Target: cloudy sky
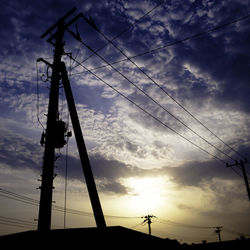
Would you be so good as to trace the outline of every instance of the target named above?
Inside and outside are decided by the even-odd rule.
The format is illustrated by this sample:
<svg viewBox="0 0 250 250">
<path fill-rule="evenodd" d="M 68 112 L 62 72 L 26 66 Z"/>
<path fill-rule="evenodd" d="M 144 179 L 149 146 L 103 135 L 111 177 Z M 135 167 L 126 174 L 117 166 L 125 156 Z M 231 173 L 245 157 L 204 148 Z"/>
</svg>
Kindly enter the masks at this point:
<svg viewBox="0 0 250 250">
<path fill-rule="evenodd" d="M 236 232 L 250 234 L 249 224 L 246 220 L 250 209 L 241 169 L 237 167 L 227 168 L 225 163 L 233 164 L 235 160 L 249 159 L 250 145 L 249 127 L 250 123 L 249 95 L 250 39 L 249 17 L 250 3 L 246 0 L 210 1 L 189 0 L 183 1 L 156 1 L 151 0 L 127 1 L 70 1 L 34 0 L 10 1 L 2 0 L 0 4 L 1 54 L 0 67 L 0 128 L 1 136 L 0 140 L 1 220 L 0 233 L 3 234 L 26 230 L 23 222 L 32 224 L 38 215 L 38 207 L 24 202 L 14 194 L 39 200 L 40 193 L 38 189 L 44 149 L 39 144 L 46 122 L 51 71 L 44 63 L 36 62 L 41 57 L 53 63 L 53 46 L 39 36 L 72 8 L 77 6 L 77 10 L 66 22 L 81 12 L 87 17 L 91 17 L 98 29 L 99 33 L 82 18 L 70 26 L 71 31 L 80 36 L 82 42 L 77 41 L 69 32 L 65 32 L 64 56 L 62 60 L 66 63 L 84 136 L 107 224 L 124 226 L 147 233 L 147 227 L 141 224 L 143 215 L 152 214 L 157 216 L 152 226 L 152 233 L 161 237 L 175 238 L 183 242 L 217 241 L 217 237 L 213 229 L 198 228 L 223 226 L 222 239 L 234 239 L 240 236 Z M 85 212 L 85 216 L 67 213 L 66 227 L 86 227 L 95 225 L 73 133 L 68 145 L 67 207 Z M 59 157 L 56 164 L 53 199 L 58 206 L 64 207 L 65 190 L 66 147 L 56 152 Z M 60 89 L 59 109 L 61 118 L 67 121 L 68 113 L 64 91 Z M 61 211 L 52 210 L 52 227 L 63 227 L 65 218 Z M 246 169 L 250 174 L 250 167 L 246 164 Z M 94 56 L 91 50 L 98 51 Z"/>
</svg>

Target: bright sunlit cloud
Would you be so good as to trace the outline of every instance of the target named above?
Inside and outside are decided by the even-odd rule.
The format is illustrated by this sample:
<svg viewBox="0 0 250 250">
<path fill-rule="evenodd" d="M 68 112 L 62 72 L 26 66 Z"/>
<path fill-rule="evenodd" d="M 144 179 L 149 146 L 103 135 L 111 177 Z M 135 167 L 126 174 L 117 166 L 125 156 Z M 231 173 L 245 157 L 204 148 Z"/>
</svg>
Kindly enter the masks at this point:
<svg viewBox="0 0 250 250">
<path fill-rule="evenodd" d="M 135 214 L 139 214 L 143 215 L 144 214 L 158 212 L 162 209 L 166 209 L 166 196 L 165 198 L 166 192 L 166 179 L 159 177 L 144 177 L 142 178 L 132 178 L 126 179 L 126 185 L 133 191 L 129 194 L 128 205 L 129 207 L 134 209 Z"/>
</svg>

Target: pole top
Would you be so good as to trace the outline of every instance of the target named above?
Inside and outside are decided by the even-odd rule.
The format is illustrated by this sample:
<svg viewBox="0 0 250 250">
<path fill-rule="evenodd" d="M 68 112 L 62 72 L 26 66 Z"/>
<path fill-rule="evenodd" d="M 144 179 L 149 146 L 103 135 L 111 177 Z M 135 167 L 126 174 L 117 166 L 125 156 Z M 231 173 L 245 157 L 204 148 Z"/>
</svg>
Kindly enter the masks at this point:
<svg viewBox="0 0 250 250">
<path fill-rule="evenodd" d="M 76 11 L 77 10 L 75 7 L 73 8 L 66 14 L 62 17 L 58 19 L 58 21 L 53 25 L 45 32 L 41 35 L 41 38 L 44 38 L 45 37 L 54 29 L 65 19 Z"/>
</svg>

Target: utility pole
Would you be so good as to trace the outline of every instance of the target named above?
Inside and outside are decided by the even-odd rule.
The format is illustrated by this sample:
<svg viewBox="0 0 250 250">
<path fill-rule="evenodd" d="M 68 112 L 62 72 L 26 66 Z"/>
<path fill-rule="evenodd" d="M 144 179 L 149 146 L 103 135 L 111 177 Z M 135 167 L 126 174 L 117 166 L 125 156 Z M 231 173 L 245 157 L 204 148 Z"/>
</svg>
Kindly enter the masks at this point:
<svg viewBox="0 0 250 250">
<path fill-rule="evenodd" d="M 249 163 L 248 162 L 246 158 L 245 161 L 241 160 L 240 162 L 236 161 L 235 164 L 228 165 L 230 164 L 227 163 L 226 165 L 227 167 L 240 166 L 242 171 L 246 187 L 249 201 L 250 201 L 250 190 L 249 183 L 245 168 L 245 163 Z"/>
<path fill-rule="evenodd" d="M 74 8 L 61 18 L 40 37 L 43 38 L 50 34 L 54 29 L 58 29 L 56 31 L 47 41 L 55 47 L 54 54 L 54 60 L 52 64 L 41 58 L 37 60 L 44 62 L 52 68 L 52 72 L 47 121 L 47 126 L 45 134 L 42 135 L 41 144 L 45 146 L 43 162 L 42 177 L 41 191 L 38 224 L 38 230 L 45 231 L 50 230 L 51 224 L 52 193 L 53 187 L 54 172 L 55 152 L 55 148 L 62 148 L 66 143 L 64 139 L 67 130 L 65 122 L 59 120 L 58 106 L 59 88 L 60 79 L 62 79 L 69 110 L 74 131 L 84 174 L 96 222 L 98 228 L 102 229 L 106 227 L 105 221 L 97 191 L 87 152 L 82 133 L 69 81 L 65 64 L 60 60 L 64 52 L 64 44 L 63 39 L 65 30 L 80 17 L 83 15 L 79 14 L 66 24 L 65 23 L 65 19 L 75 12 L 76 9 Z"/>
<path fill-rule="evenodd" d="M 55 43 L 54 58 L 52 70 L 52 74 L 50 91 L 47 121 L 47 126 L 45 136 L 45 147 L 43 160 L 42 175 L 41 191 L 40 198 L 39 215 L 38 220 L 38 230 L 45 231 L 50 230 L 51 224 L 52 193 L 53 187 L 54 171 L 55 153 L 55 149 L 54 142 L 55 138 L 54 136 L 58 114 L 58 101 L 59 83 L 60 77 L 58 68 L 60 64 L 63 51 L 64 19 L 59 19 L 56 25 L 57 29 L 55 37 L 56 41 Z M 41 37 L 45 37 L 50 31 L 46 31 Z"/>
<path fill-rule="evenodd" d="M 218 234 L 219 242 L 222 242 L 221 237 L 220 231 L 221 232 L 222 231 L 222 227 L 220 226 L 221 227 L 216 227 L 215 232 L 216 233 Z"/>
<path fill-rule="evenodd" d="M 40 37 L 43 38 L 49 34 L 55 29 L 57 29 L 54 35 L 50 39 L 50 43 L 53 37 L 55 39 L 55 43 L 51 43 L 55 46 L 54 55 L 52 67 L 52 73 L 49 100 L 46 131 L 44 135 L 44 144 L 45 148 L 44 152 L 42 172 L 42 178 L 40 200 L 39 212 L 38 221 L 38 230 L 45 231 L 50 230 L 51 224 L 52 193 L 53 187 L 54 172 L 55 152 L 55 148 L 60 148 L 64 146 L 64 144 L 58 145 L 58 140 L 60 136 L 58 129 L 59 122 L 58 105 L 59 88 L 60 74 L 60 68 L 61 58 L 64 52 L 64 44 L 63 40 L 65 28 L 65 24 L 64 20 L 73 13 L 76 9 L 74 8 L 61 18 Z M 39 60 L 44 61 L 43 58 Z"/>
<path fill-rule="evenodd" d="M 149 235 L 151 235 L 151 226 L 152 220 L 150 219 L 155 218 L 157 217 L 153 215 L 147 215 L 142 217 L 140 217 L 144 219 L 143 223 L 147 223 L 148 225 Z"/>
</svg>

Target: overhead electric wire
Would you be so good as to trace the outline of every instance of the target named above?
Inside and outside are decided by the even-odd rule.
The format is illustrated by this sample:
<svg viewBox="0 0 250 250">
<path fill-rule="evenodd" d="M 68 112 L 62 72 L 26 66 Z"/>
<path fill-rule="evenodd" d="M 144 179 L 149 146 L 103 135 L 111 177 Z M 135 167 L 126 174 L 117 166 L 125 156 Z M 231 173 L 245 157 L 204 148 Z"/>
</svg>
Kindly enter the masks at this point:
<svg viewBox="0 0 250 250">
<path fill-rule="evenodd" d="M 0 188 L 0 196 L 11 199 L 17 201 L 25 203 L 30 205 L 34 205 L 39 206 L 39 201 L 35 199 L 12 192 L 2 188 Z M 71 214 L 83 216 L 94 216 L 93 213 L 89 212 L 82 211 L 68 208 L 66 208 L 66 212 Z M 133 219 L 142 218 L 140 217 L 131 217 L 127 216 L 111 215 L 106 215 L 104 216 L 108 218 L 119 219 Z M 65 207 L 63 207 L 56 205 L 53 204 L 52 207 L 53 210 L 65 213 Z"/>
<path fill-rule="evenodd" d="M 111 41 L 113 41 L 119 37 L 126 33 L 130 30 L 145 17 L 148 15 L 160 6 L 166 1 L 164 0 L 162 1 L 154 6 L 154 7 L 149 10 L 133 23 L 127 28 L 122 31 L 111 39 Z M 105 44 L 96 50 L 94 51 L 97 52 L 98 52 L 107 46 L 110 43 L 107 43 Z M 93 52 L 91 55 L 84 59 L 81 63 L 83 63 L 89 59 L 95 54 Z M 73 70 L 75 68 L 79 65 L 75 65 L 77 66 L 72 67 Z"/>
<path fill-rule="evenodd" d="M 219 226 L 204 226 L 189 224 L 176 222 L 171 220 L 159 218 L 158 219 L 156 222 L 158 222 L 162 224 L 170 225 L 175 226 L 188 228 L 199 229 L 215 229 Z M 233 234 L 245 236 L 250 236 L 250 234 L 243 233 L 234 231 L 224 227 L 223 225 L 223 231 Z"/>
<path fill-rule="evenodd" d="M 132 59 L 143 56 L 147 54 L 153 53 L 153 52 L 167 48 L 187 41 L 208 34 L 227 27 L 238 22 L 240 22 L 246 19 L 250 18 L 250 14 L 247 14 L 247 15 L 237 19 L 235 19 L 232 21 L 231 22 L 216 26 L 210 29 L 205 30 L 200 32 L 186 37 L 172 42 L 167 43 L 164 45 L 157 47 L 154 48 L 144 52 L 131 56 L 128 58 Z M 92 70 L 96 70 L 102 68 L 110 66 L 107 64 L 100 66 L 90 69 L 92 72 Z M 116 61 L 109 63 L 111 64 L 117 64 L 128 60 L 127 58 Z M 85 71 L 77 73 L 76 73 L 73 75 L 84 73 Z"/>
<path fill-rule="evenodd" d="M 39 201 L 25 196 L 20 195 L 10 191 L 0 188 L 0 196 L 14 200 L 22 202 L 27 204 L 34 205 L 39 205 Z"/>
<path fill-rule="evenodd" d="M 166 112 L 179 122 L 197 136 L 208 144 L 214 148 L 219 152 L 223 154 L 232 160 L 235 161 L 235 159 L 221 150 L 216 146 L 215 146 L 206 139 L 191 128 L 182 121 L 177 117 L 170 112 L 160 104 L 156 101 L 144 91 L 135 84 L 133 83 L 126 77 L 122 74 L 120 72 L 120 74 L 124 77 L 132 84 L 145 95 L 149 98 Z M 150 80 L 159 88 L 162 90 L 164 89 L 151 77 L 141 68 L 124 53 L 119 47 L 115 44 L 102 32 L 95 26 L 95 27 L 92 26 L 99 34 L 111 44 L 124 56 L 137 68 L 139 69 L 141 73 L 142 73 Z M 100 55 L 95 52 L 94 53 L 98 56 Z M 103 60 L 105 59 L 103 57 L 99 57 Z M 108 65 L 110 66 L 114 69 L 115 69 L 112 65 Z M 170 95 L 167 92 L 168 96 Z M 164 92 L 165 93 L 166 93 L 165 89 Z M 105 62 L 107 62 L 106 59 Z"/>
<path fill-rule="evenodd" d="M 2 224 L 12 226 L 23 227 L 28 228 L 26 227 L 31 228 L 33 228 L 37 226 L 37 223 L 31 222 L 31 221 L 16 219 L 17 218 L 13 218 L 2 216 L 0 216 L 0 224 Z"/>
<path fill-rule="evenodd" d="M 11 217 L 0 216 L 0 224 L 10 226 L 18 227 L 29 228 L 33 229 L 37 227 L 37 223 L 36 222 L 24 220 Z M 59 226 L 52 225 L 52 227 L 57 228 L 62 228 Z"/>
<path fill-rule="evenodd" d="M 192 132 L 201 139 L 214 148 L 219 152 L 223 154 L 232 160 L 235 161 L 232 157 L 221 150 L 208 141 L 203 137 L 200 135 L 187 125 L 174 115 L 165 108 L 158 102 L 154 99 L 142 89 L 139 87 L 126 76 L 122 73 L 116 68 L 112 65 L 110 64 L 109 66 L 116 72 L 119 74 L 131 84 L 141 92 L 148 98 L 152 101 L 162 109 L 174 118 L 184 126 Z M 81 40 L 77 40 L 79 41 L 87 48 L 102 60 L 107 63 L 109 64 L 109 62 L 102 56 L 96 52 L 87 44 Z M 68 31 L 74 36 L 74 33 L 69 30 Z M 75 59 L 71 56 L 70 56 L 73 61 Z M 224 164 L 225 163 L 227 162 L 223 160 Z M 219 159 L 218 157 L 215 158 Z M 94 73 L 92 72 L 91 72 L 92 74 Z M 176 130 L 175 132 L 177 132 Z M 208 152 L 207 150 L 206 152 Z"/>
<path fill-rule="evenodd" d="M 176 226 L 189 228 L 198 229 L 215 229 L 219 226 L 204 226 L 189 224 L 176 222 L 171 220 L 159 218 L 158 219 L 159 220 L 155 221 L 163 224 L 166 224 Z M 232 234 L 247 236 L 250 236 L 250 234 L 243 233 L 234 231 L 224 227 L 223 225 L 223 231 L 225 231 Z"/>
<path fill-rule="evenodd" d="M 0 196 L 11 199 L 17 201 L 25 203 L 31 205 L 39 206 L 39 201 L 35 199 L 30 198 L 26 196 L 20 195 L 10 191 L 0 188 Z M 88 216 L 93 216 L 93 214 L 89 212 L 85 212 L 68 208 L 66 209 L 67 213 Z M 53 203 L 52 208 L 53 210 L 63 212 L 65 211 L 65 208 L 57 205 L 54 205 Z"/>
<path fill-rule="evenodd" d="M 13 218 L 2 216 L 0 216 L 0 224 L 8 225 L 13 226 L 28 227 L 32 227 L 38 226 L 36 222 Z M 157 222 L 163 224 L 175 226 L 182 227 L 197 229 L 212 229 L 218 227 L 216 226 L 203 226 L 190 224 L 182 223 L 167 219 L 165 219 L 157 217 L 156 223 Z M 39 201 L 32 198 L 15 193 L 2 188 L 0 188 L 0 193 L 3 193 L 8 194 L 15 197 L 19 197 L 18 202 L 22 199 L 26 201 L 32 201 L 39 205 Z M 113 219 L 141 219 L 141 216 L 125 216 L 109 215 L 105 215 L 105 217 Z M 71 209 L 67 209 L 67 212 L 70 213 L 77 215 L 89 216 L 93 216 L 93 213 L 80 211 L 78 210 Z M 227 228 L 223 227 L 223 230 L 229 233 L 233 234 L 246 236 L 250 236 L 250 234 L 239 232 L 234 231 Z M 57 209 L 58 207 L 58 211 L 63 211 L 64 207 L 56 206 Z M 143 223 L 140 223 L 133 227 L 135 227 L 140 225 Z M 10 197 L 6 196 L 6 198 L 12 198 Z"/>
<path fill-rule="evenodd" d="M 90 73 L 96 77 L 97 79 L 101 81 L 106 85 L 112 89 L 117 93 L 130 102 L 134 105 L 139 109 L 152 118 L 158 122 L 162 125 L 170 130 L 181 137 L 182 138 L 193 145 L 194 146 L 198 148 L 202 151 L 209 155 L 225 164 L 227 162 L 206 150 L 201 147 L 184 136 L 182 135 L 174 129 L 169 126 L 162 121 L 158 118 L 156 117 L 148 111 L 140 106 L 140 105 L 136 103 L 128 97 L 126 96 L 114 87 L 108 83 L 100 77 L 86 67 L 82 64 L 80 62 L 76 61 L 79 64 Z M 72 56 L 68 55 L 73 60 Z"/>
<path fill-rule="evenodd" d="M 182 223 L 176 222 L 169 220 L 158 218 L 159 220 L 156 221 L 163 224 L 165 224 L 177 226 L 190 228 L 199 229 L 212 229 L 217 227 L 215 226 L 204 226 L 194 225 Z"/>
<path fill-rule="evenodd" d="M 230 22 L 219 25 L 215 27 L 199 33 L 189 36 L 185 38 L 165 45 L 144 53 L 136 56 L 128 57 L 117 45 L 113 43 L 113 40 L 111 40 L 102 32 L 95 26 L 94 26 L 89 23 L 92 27 L 108 41 L 108 43 L 112 44 L 122 55 L 126 57 L 125 61 L 126 60 L 128 60 L 134 65 L 149 79 L 159 88 L 169 97 L 179 106 L 195 120 L 202 126 L 206 129 L 221 142 L 240 157 L 245 158 L 244 156 L 224 141 L 218 136 L 202 122 L 197 118 L 179 102 L 174 98 L 159 84 L 151 77 L 141 68 L 133 61 L 131 59 L 151 52 L 181 43 L 191 39 L 193 39 L 212 32 L 219 30 L 228 26 L 244 20 L 250 17 L 250 14 L 247 15 L 242 17 L 234 20 Z M 114 63 L 107 63 L 106 61 L 106 66 L 110 66 Z M 231 156 L 228 157 L 232 159 L 233 160 L 235 160 L 230 157 Z"/>
<path fill-rule="evenodd" d="M 229 233 L 242 236 L 246 236 L 250 237 L 250 234 L 243 233 L 241 232 L 237 232 L 227 228 L 223 227 L 223 231 L 225 231 Z"/>
</svg>

